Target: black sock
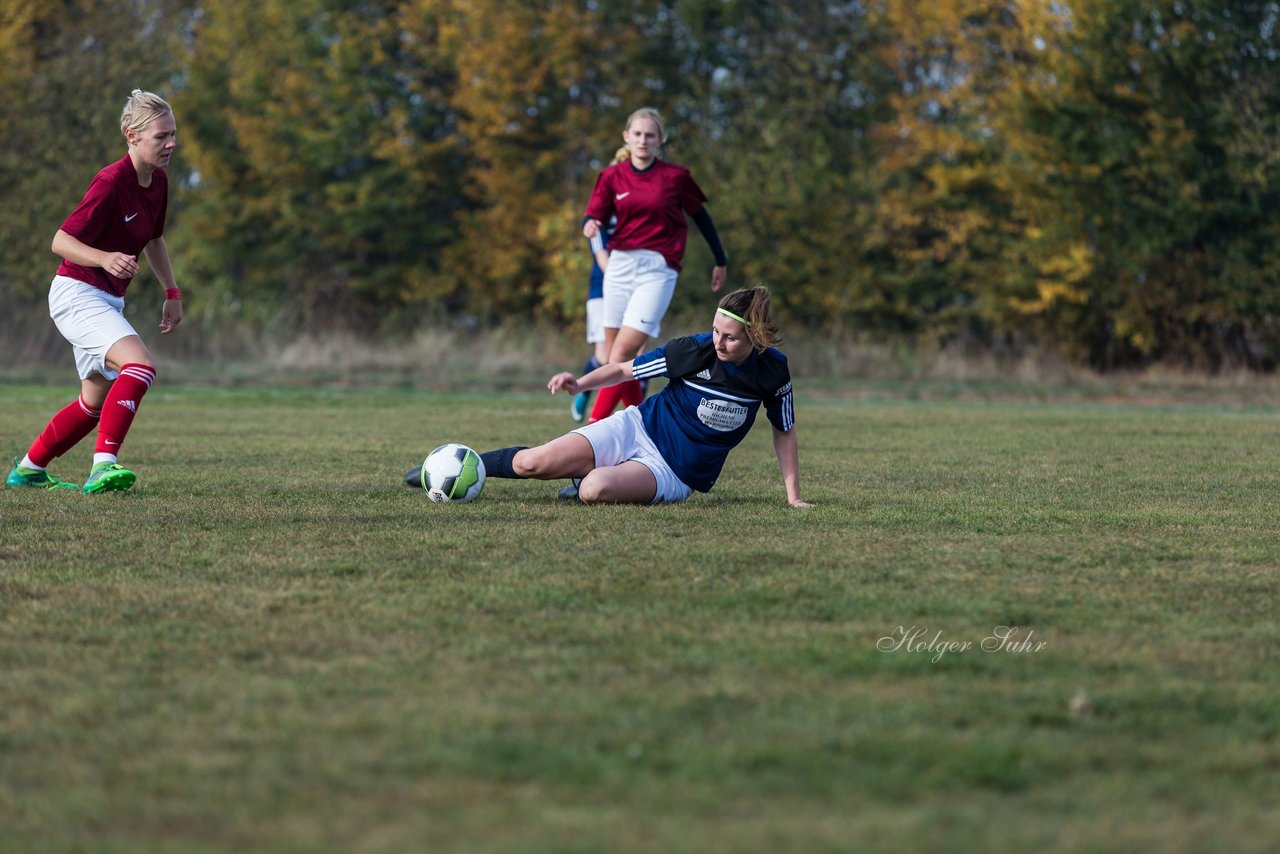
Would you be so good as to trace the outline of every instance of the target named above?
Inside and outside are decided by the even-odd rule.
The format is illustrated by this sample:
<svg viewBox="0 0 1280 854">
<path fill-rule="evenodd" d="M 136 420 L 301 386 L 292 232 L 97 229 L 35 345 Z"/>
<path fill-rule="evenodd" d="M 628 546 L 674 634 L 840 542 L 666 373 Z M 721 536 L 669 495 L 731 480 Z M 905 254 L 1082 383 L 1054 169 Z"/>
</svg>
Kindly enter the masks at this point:
<svg viewBox="0 0 1280 854">
<path fill-rule="evenodd" d="M 524 446 L 514 446 L 506 448 L 494 450 L 480 454 L 480 458 L 484 464 L 486 477 L 513 478 L 522 478 L 513 469 L 512 462 L 516 453 L 527 448 Z"/>
</svg>

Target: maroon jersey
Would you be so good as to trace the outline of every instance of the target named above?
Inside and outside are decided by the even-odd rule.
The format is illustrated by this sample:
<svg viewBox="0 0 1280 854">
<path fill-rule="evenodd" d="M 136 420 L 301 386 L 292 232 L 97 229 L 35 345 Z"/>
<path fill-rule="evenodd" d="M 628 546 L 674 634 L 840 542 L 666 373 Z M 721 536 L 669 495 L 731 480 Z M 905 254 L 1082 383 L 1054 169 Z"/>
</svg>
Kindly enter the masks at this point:
<svg viewBox="0 0 1280 854">
<path fill-rule="evenodd" d="M 692 216 L 702 209 L 707 200 L 687 168 L 656 159 L 652 166 L 638 172 L 629 161 L 612 164 L 600 173 L 586 211 L 588 217 L 604 223 L 616 214 L 617 227 L 609 241 L 609 249 L 628 250 L 646 249 L 661 253 L 670 268 L 679 272 L 687 240 L 686 215 Z"/>
<path fill-rule="evenodd" d="M 150 187 L 141 187 L 130 157 L 126 155 L 123 159 L 102 169 L 94 178 L 80 203 L 61 226 L 61 230 L 97 250 L 139 256 L 150 241 L 163 236 L 167 207 L 167 176 L 163 170 L 155 170 Z M 64 258 L 56 273 L 87 283 L 116 296 L 124 296 L 130 280 L 117 278 L 100 267 L 81 266 Z"/>
</svg>

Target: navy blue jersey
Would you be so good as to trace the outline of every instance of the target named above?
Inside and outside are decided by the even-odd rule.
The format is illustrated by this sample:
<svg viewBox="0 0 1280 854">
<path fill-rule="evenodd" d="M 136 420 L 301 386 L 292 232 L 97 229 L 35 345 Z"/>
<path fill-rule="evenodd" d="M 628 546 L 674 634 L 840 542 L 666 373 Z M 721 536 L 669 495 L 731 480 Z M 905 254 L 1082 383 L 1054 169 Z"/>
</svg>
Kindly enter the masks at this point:
<svg viewBox="0 0 1280 854">
<path fill-rule="evenodd" d="M 674 339 L 654 350 L 634 358 L 633 375 L 637 380 L 666 375 L 671 381 L 661 392 L 646 399 L 639 407 L 647 433 L 677 476 L 691 488 L 706 493 L 714 484 L 730 451 L 746 437 L 762 404 L 773 427 L 788 432 L 794 424 L 793 394 L 786 356 L 775 348 L 753 352 L 740 366 L 719 360 L 715 354 L 711 332 L 691 336 Z"/>
</svg>

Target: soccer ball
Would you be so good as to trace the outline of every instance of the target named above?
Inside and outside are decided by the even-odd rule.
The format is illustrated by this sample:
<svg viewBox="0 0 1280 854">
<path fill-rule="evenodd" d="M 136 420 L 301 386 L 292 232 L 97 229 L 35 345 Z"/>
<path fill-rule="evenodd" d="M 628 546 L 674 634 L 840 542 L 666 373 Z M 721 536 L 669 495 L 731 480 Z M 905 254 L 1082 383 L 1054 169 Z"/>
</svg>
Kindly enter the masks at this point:
<svg viewBox="0 0 1280 854">
<path fill-rule="evenodd" d="M 421 484 L 433 502 L 470 502 L 480 495 L 486 478 L 485 467 L 477 452 L 465 445 L 454 443 L 438 446 L 428 454 L 421 467 Z"/>
</svg>

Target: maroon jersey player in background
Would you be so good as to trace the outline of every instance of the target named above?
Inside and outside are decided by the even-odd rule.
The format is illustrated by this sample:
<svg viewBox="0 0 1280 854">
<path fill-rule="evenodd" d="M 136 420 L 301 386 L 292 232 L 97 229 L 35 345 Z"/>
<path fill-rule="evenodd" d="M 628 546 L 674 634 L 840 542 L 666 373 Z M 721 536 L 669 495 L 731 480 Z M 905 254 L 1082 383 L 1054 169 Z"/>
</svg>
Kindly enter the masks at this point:
<svg viewBox="0 0 1280 854">
<path fill-rule="evenodd" d="M 618 151 L 618 161 L 600 173 L 585 214 L 584 235 L 589 239 L 599 233 L 603 224 L 616 215 L 617 225 L 609 241 L 609 257 L 603 285 L 605 341 L 610 363 L 628 362 L 640 353 L 648 338 L 658 336 L 663 318 L 672 297 L 685 249 L 688 229 L 685 216 L 692 217 L 715 256 L 711 290 L 716 293 L 725 285 L 728 262 L 705 204 L 707 199 L 687 168 L 660 159 L 661 147 L 667 138 L 664 120 L 657 110 L 645 107 L 630 114 L 623 133 L 624 147 Z M 625 406 L 639 404 L 643 395 L 639 382 L 631 380 L 600 390 L 589 421 L 594 422 L 609 416 L 620 399 Z"/>
</svg>

